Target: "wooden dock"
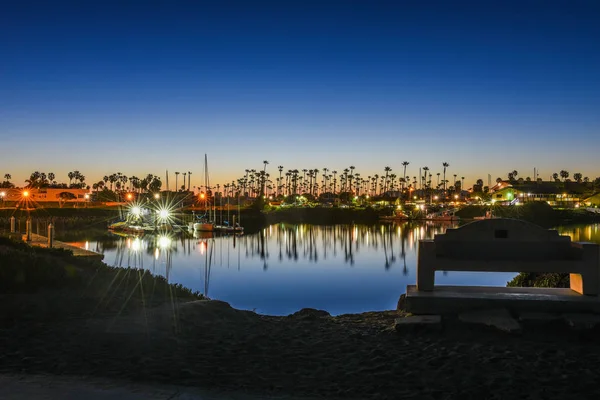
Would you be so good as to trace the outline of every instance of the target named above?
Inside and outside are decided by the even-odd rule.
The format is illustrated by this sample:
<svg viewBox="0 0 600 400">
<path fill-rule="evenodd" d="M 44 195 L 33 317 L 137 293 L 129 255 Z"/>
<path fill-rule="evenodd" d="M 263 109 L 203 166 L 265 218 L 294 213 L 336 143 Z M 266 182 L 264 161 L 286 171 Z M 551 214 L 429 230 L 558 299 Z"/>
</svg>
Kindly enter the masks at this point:
<svg viewBox="0 0 600 400">
<path fill-rule="evenodd" d="M 53 243 L 53 248 L 57 248 L 64 249 L 72 251 L 74 256 L 81 257 L 85 257 L 94 258 L 100 260 L 104 258 L 103 254 L 95 252 L 74 246 L 68 244 L 60 241 L 54 240 Z M 23 235 L 23 240 L 27 243 L 32 246 L 48 248 L 48 238 L 37 234 L 31 233 L 31 241 L 27 242 L 26 239 L 26 235 Z"/>
</svg>

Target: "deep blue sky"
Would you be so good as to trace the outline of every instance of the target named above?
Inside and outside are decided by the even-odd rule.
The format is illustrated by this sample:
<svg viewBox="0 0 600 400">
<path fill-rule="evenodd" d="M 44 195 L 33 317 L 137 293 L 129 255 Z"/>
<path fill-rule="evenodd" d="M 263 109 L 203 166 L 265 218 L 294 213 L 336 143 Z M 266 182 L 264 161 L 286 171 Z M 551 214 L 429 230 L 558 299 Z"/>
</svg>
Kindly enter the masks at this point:
<svg viewBox="0 0 600 400">
<path fill-rule="evenodd" d="M 208 153 L 212 182 L 241 177 L 245 168 L 261 168 L 263 159 L 269 160 L 270 167 L 342 169 L 354 164 L 363 177 L 378 172 L 388 165 L 399 173 L 403 159 L 410 161 L 409 175 L 426 165 L 437 173 L 443 160 L 450 163 L 449 173 L 472 179 L 503 176 L 513 168 L 528 177 L 536 166 L 546 180 L 551 173 L 563 169 L 599 177 L 600 121 L 600 1 L 442 1 L 213 1 L 209 2 L 145 1 L 17 1 L 3 3 L 0 13 L 0 175 L 9 172 L 19 184 L 34 170 L 53 171 L 63 180 L 69 170 L 78 169 L 92 182 L 113 171 L 138 176 L 147 172 L 194 171 L 193 184 L 200 184 L 204 153 Z"/>
</svg>

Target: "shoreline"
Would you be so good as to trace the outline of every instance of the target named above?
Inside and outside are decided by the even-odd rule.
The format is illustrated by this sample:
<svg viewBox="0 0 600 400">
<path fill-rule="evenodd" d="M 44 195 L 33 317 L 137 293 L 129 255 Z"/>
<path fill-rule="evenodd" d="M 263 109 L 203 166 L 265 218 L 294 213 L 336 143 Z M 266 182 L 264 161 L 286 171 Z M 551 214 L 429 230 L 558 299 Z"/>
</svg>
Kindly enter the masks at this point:
<svg viewBox="0 0 600 400">
<path fill-rule="evenodd" d="M 590 383 L 600 379 L 600 337 L 597 330 L 583 333 L 562 327 L 535 327 L 515 336 L 488 327 L 465 325 L 449 317 L 439 329 L 397 332 L 394 327 L 395 319 L 408 316 L 399 310 L 333 315 L 321 310 L 303 309 L 286 316 L 270 316 L 233 308 L 223 301 L 202 299 L 178 285 L 168 285 L 162 278 L 140 276 L 141 271 L 105 268 L 95 262 L 78 260 L 64 251 L 26 248 L 24 244 L 1 242 L 0 249 L 3 259 L 19 263 L 8 269 L 9 263 L 2 263 L 3 273 L 20 270 L 25 266 L 38 275 L 26 279 L 27 286 L 19 286 L 20 280 L 0 291 L 0 342 L 5 350 L 0 356 L 0 373 L 41 374 L 76 376 L 187 386 L 250 394 L 260 397 L 271 396 L 338 399 L 395 399 L 401 397 L 418 399 L 459 398 L 485 398 L 492 387 L 498 398 L 512 399 L 526 394 L 548 398 L 600 395 L 597 385 L 574 386 L 567 384 L 574 376 L 587 376 Z M 72 264 L 80 274 L 65 276 L 57 272 L 69 272 Z M 109 273 L 102 280 L 99 271 Z M 569 369 L 555 368 L 567 364 Z"/>
</svg>

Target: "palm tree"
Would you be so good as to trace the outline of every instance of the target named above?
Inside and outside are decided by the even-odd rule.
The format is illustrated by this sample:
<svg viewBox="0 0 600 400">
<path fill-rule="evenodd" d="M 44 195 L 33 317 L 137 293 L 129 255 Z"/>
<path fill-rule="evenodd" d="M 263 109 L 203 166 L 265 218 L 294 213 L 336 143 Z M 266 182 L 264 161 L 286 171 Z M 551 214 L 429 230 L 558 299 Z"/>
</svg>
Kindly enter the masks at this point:
<svg viewBox="0 0 600 400">
<path fill-rule="evenodd" d="M 448 162 L 443 162 L 443 175 L 444 187 L 444 191 L 446 191 L 446 169 L 450 166 Z"/>
<path fill-rule="evenodd" d="M 193 173 L 190 171 L 188 171 L 188 186 L 187 190 L 189 193 L 190 189 L 191 175 Z M 162 186 L 162 183 L 161 184 Z"/>
<path fill-rule="evenodd" d="M 12 180 L 12 178 L 11 174 L 7 173 L 4 175 L 4 179 L 5 177 L 6 181 L 10 181 L 11 178 Z"/>
<path fill-rule="evenodd" d="M 558 173 L 554 173 L 553 172 L 552 177 L 555 181 L 558 180 L 559 175 Z"/>
<path fill-rule="evenodd" d="M 266 169 L 268 164 L 269 164 L 268 160 L 263 160 L 263 163 L 264 165 L 261 183 L 261 196 L 264 196 L 265 194 L 266 173 Z"/>
<path fill-rule="evenodd" d="M 336 177 L 337 171 L 335 170 L 332 171 L 333 177 L 333 194 L 335 197 L 336 189 L 336 185 L 337 181 Z"/>
<path fill-rule="evenodd" d="M 567 181 L 566 180 L 569 176 L 569 172 L 565 170 L 561 170 L 560 173 L 560 175 L 563 179 L 563 181 Z"/>
<path fill-rule="evenodd" d="M 282 178 L 282 172 L 284 168 L 284 167 L 280 165 L 276 168 L 278 168 L 279 174 L 279 184 L 277 190 L 277 194 L 279 197 L 280 193 Z"/>
<path fill-rule="evenodd" d="M 385 173 L 384 182 L 384 189 L 383 187 L 384 194 L 387 190 L 387 186 L 389 173 L 390 172 L 392 171 L 391 167 L 387 166 L 385 166 L 384 169 Z"/>
<path fill-rule="evenodd" d="M 422 169 L 424 172 L 423 178 L 421 179 L 425 182 L 424 186 L 426 187 L 427 186 L 426 184 L 427 177 L 429 169 L 429 167 L 428 166 L 424 166 Z"/>
<path fill-rule="evenodd" d="M 110 188 L 110 190 L 113 191 L 113 185 L 116 181 L 117 183 L 117 174 L 114 174 L 114 173 L 109 176 Z"/>
<path fill-rule="evenodd" d="M 576 182 L 581 183 L 582 179 L 582 174 L 580 173 L 574 173 L 573 177 Z"/>
<path fill-rule="evenodd" d="M 403 176 L 406 176 L 406 169 L 407 167 L 410 163 L 407 161 L 403 161 L 402 164 L 404 168 L 403 171 Z M 405 182 L 403 182 L 403 185 L 402 190 L 404 190 L 404 186 Z"/>
<path fill-rule="evenodd" d="M 75 174 L 72 172 L 68 172 L 69 183 L 69 187 L 71 185 L 73 178 L 74 180 Z"/>
</svg>

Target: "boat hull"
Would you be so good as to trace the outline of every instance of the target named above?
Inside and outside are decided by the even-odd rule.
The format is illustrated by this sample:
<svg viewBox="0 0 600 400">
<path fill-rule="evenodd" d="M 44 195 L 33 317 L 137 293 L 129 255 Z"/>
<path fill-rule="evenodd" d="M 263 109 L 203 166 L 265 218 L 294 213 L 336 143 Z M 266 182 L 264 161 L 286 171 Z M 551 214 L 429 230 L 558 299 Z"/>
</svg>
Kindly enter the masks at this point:
<svg viewBox="0 0 600 400">
<path fill-rule="evenodd" d="M 194 223 L 193 227 L 195 231 L 210 232 L 215 230 L 214 224 L 210 223 Z"/>
</svg>

